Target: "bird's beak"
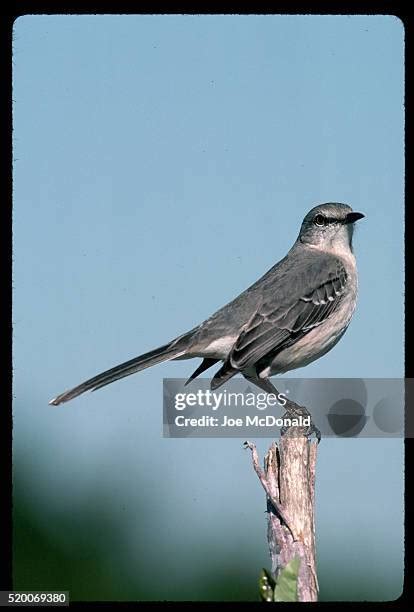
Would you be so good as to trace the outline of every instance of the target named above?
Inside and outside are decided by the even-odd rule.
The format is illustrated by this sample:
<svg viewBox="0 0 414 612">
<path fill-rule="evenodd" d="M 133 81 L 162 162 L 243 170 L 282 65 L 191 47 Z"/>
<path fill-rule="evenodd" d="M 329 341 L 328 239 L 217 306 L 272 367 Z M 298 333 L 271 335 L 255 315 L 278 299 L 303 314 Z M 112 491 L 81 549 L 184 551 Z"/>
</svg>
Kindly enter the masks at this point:
<svg viewBox="0 0 414 612">
<path fill-rule="evenodd" d="M 359 220 L 365 217 L 366 216 L 362 213 L 358 212 L 351 212 L 347 214 L 346 219 L 346 223 L 349 224 L 354 223 Z"/>
</svg>

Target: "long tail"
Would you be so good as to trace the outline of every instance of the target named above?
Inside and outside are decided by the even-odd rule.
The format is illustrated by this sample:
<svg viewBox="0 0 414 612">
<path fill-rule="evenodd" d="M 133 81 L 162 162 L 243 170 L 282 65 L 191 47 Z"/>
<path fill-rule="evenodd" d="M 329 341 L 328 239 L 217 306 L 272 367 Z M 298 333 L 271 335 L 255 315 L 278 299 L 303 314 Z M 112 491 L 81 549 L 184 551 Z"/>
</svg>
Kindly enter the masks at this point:
<svg viewBox="0 0 414 612">
<path fill-rule="evenodd" d="M 169 343 L 112 368 L 102 373 L 59 395 L 50 401 L 49 404 L 56 405 L 66 402 L 78 396 L 87 391 L 94 391 L 117 380 L 162 362 L 180 357 L 186 354 L 192 337 L 197 328 L 194 329 L 175 339 Z"/>
</svg>

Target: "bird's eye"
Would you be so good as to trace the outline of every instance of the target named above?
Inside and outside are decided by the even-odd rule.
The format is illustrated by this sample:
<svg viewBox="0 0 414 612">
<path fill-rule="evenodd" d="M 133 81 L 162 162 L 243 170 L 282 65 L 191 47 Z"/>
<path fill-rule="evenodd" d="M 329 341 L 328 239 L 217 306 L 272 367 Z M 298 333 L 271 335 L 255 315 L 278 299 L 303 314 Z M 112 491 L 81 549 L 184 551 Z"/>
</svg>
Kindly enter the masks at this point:
<svg viewBox="0 0 414 612">
<path fill-rule="evenodd" d="M 321 214 L 317 214 L 314 219 L 314 224 L 320 227 L 326 225 L 326 220 L 325 216 Z"/>
</svg>

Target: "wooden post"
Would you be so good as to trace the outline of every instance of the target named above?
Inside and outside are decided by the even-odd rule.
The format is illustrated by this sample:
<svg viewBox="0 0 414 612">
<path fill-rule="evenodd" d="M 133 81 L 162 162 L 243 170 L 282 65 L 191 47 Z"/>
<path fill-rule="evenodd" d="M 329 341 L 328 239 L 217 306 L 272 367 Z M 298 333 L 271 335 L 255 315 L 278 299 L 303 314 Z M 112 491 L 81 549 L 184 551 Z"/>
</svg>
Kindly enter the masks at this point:
<svg viewBox="0 0 414 612">
<path fill-rule="evenodd" d="M 297 556 L 300 560 L 297 587 L 297 600 L 303 602 L 316 602 L 319 590 L 316 571 L 314 504 L 315 494 L 315 476 L 317 449 L 317 442 L 311 442 L 294 426 L 286 434 L 282 436 L 278 445 L 274 441 L 265 456 L 263 471 L 260 466 L 256 448 L 254 444 L 246 442 L 244 446 L 252 451 L 253 466 L 267 495 L 268 526 L 267 535 L 272 565 L 271 574 L 276 581 L 281 570 Z"/>
</svg>

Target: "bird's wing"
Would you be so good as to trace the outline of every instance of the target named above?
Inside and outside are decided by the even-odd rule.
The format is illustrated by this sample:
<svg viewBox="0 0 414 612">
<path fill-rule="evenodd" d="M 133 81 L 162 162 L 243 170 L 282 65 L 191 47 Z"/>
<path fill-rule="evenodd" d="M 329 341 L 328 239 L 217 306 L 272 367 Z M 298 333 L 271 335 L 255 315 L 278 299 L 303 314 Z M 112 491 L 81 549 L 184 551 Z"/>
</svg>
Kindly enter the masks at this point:
<svg viewBox="0 0 414 612">
<path fill-rule="evenodd" d="M 260 359 L 269 353 L 276 354 L 291 344 L 300 336 L 305 334 L 315 327 L 323 323 L 338 307 L 342 299 L 348 279 L 345 267 L 339 258 L 324 255 L 294 264 L 290 270 L 279 278 L 275 276 L 274 280 L 267 285 L 261 304 L 237 339 L 227 360 L 227 367 L 240 370 L 256 364 Z"/>
</svg>

